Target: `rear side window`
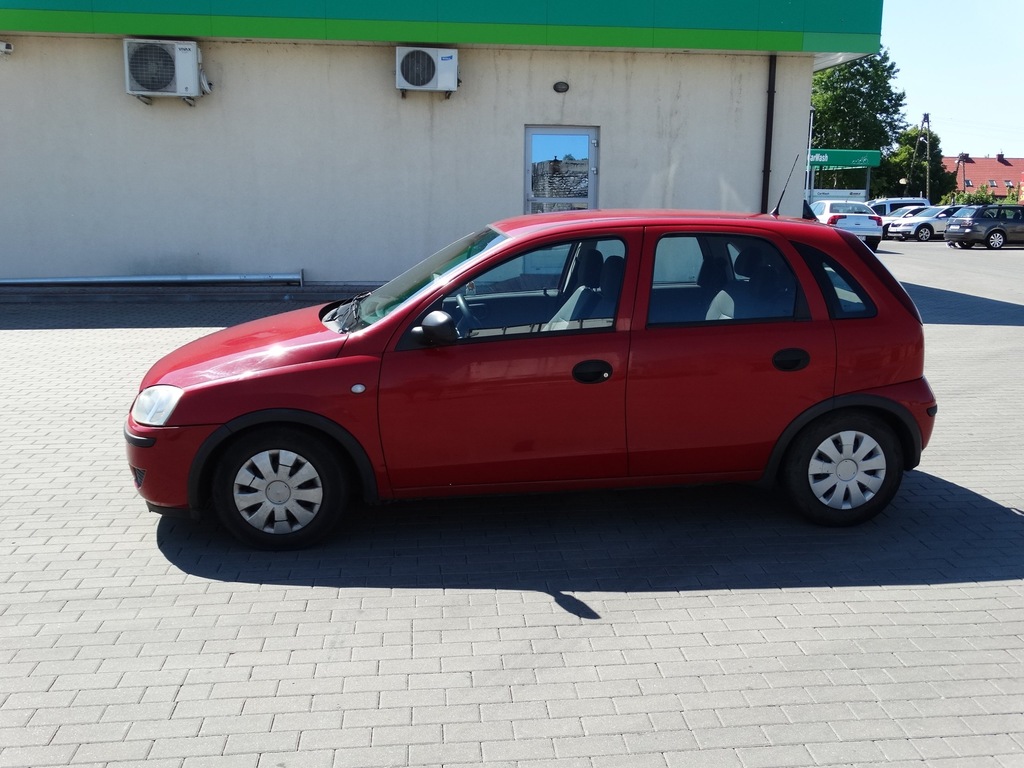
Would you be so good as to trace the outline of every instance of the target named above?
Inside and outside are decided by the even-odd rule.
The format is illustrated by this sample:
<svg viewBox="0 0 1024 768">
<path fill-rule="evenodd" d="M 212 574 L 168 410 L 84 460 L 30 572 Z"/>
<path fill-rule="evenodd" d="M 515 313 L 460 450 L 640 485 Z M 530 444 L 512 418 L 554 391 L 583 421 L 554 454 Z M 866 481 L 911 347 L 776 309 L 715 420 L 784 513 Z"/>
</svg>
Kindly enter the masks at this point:
<svg viewBox="0 0 1024 768">
<path fill-rule="evenodd" d="M 784 257 L 770 242 L 746 235 L 704 234 L 679 233 L 663 236 L 656 245 L 654 270 L 647 321 L 649 326 L 728 321 L 764 321 L 787 320 L 805 316 L 805 304 L 795 277 Z"/>
<path fill-rule="evenodd" d="M 825 299 L 831 319 L 866 318 L 876 316 L 877 310 L 866 290 L 834 259 L 822 251 L 808 244 L 793 242 L 794 247 L 803 257 L 812 271 Z"/>
</svg>

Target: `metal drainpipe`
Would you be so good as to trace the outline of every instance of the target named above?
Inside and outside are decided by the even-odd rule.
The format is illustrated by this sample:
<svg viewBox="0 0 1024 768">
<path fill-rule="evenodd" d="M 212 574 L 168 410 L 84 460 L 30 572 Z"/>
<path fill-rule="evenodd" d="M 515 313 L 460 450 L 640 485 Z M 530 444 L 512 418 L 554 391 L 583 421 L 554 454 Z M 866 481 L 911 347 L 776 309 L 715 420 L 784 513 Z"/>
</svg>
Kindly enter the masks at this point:
<svg viewBox="0 0 1024 768">
<path fill-rule="evenodd" d="M 0 286 L 30 286 L 34 287 L 57 286 L 95 286 L 100 285 L 123 286 L 158 285 L 241 284 L 291 284 L 304 285 L 303 270 L 293 273 L 213 274 L 201 274 L 118 276 L 33 278 L 0 278 Z"/>
<path fill-rule="evenodd" d="M 765 135 L 764 146 L 764 156 L 762 176 L 761 213 L 767 213 L 769 209 L 769 200 L 772 148 L 774 128 L 774 112 L 776 85 L 777 55 L 771 54 L 769 61 L 768 94 L 766 113 Z"/>
</svg>

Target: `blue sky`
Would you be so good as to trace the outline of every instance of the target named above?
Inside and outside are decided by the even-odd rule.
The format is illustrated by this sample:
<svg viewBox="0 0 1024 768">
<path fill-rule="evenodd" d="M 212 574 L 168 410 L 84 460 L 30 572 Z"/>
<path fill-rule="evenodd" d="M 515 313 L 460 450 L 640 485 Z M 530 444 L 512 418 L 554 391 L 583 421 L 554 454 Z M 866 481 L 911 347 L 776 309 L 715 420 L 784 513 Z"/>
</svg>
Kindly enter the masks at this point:
<svg viewBox="0 0 1024 768">
<path fill-rule="evenodd" d="M 947 0 L 884 0 L 881 41 L 899 71 L 894 86 L 906 93 L 906 118 L 911 125 L 920 125 L 924 113 L 929 113 L 932 130 L 939 136 L 944 156 L 967 152 L 976 157 L 993 156 L 1002 151 L 1007 157 L 1024 158 L 1024 0 L 977 0 L 970 2 Z"/>
</svg>

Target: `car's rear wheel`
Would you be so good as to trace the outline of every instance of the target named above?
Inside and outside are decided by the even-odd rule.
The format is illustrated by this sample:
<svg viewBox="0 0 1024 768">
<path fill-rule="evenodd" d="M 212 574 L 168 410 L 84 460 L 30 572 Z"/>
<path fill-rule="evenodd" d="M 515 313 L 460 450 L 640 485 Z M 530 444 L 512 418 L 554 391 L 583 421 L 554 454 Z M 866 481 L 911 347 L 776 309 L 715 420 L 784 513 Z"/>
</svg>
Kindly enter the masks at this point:
<svg viewBox="0 0 1024 768">
<path fill-rule="evenodd" d="M 1005 234 L 997 230 L 989 233 L 986 237 L 985 243 L 987 248 L 992 249 L 1001 249 L 1005 243 Z"/>
<path fill-rule="evenodd" d="M 264 549 L 283 550 L 305 547 L 327 534 L 339 521 L 349 497 L 349 484 L 345 466 L 335 449 L 322 438 L 299 429 L 283 426 L 248 433 L 229 445 L 220 458 L 213 476 L 212 498 L 219 518 L 229 532 L 244 543 Z"/>
<path fill-rule="evenodd" d="M 865 241 L 868 247 L 873 251 L 877 251 L 881 241 L 881 238 L 877 237 L 866 237 Z"/>
<path fill-rule="evenodd" d="M 961 241 L 958 246 L 963 249 L 969 249 L 973 248 L 974 243 L 965 241 Z"/>
<path fill-rule="evenodd" d="M 916 239 L 921 242 L 926 242 L 931 240 L 934 234 L 932 227 L 926 224 L 919 227 L 916 232 Z"/>
<path fill-rule="evenodd" d="M 784 486 L 803 516 L 816 523 L 828 526 L 845 526 L 858 524 L 874 517 L 888 505 L 898 490 L 904 470 L 902 447 L 895 433 L 885 422 L 868 414 L 850 411 L 825 416 L 807 426 L 797 437 L 790 448 L 782 474 Z"/>
</svg>

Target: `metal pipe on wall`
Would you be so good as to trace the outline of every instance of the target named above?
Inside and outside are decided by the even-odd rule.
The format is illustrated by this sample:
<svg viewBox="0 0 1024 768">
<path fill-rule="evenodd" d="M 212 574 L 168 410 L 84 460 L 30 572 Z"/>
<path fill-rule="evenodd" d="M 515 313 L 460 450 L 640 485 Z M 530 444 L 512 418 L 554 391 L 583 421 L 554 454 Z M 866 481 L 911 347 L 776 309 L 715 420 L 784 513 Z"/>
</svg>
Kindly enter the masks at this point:
<svg viewBox="0 0 1024 768">
<path fill-rule="evenodd" d="M 767 213 L 769 209 L 769 200 L 771 167 L 772 149 L 774 129 L 774 113 L 776 89 L 777 65 L 777 56 L 773 53 L 769 59 L 768 92 L 765 129 L 764 154 L 762 177 L 761 213 Z"/>
</svg>

